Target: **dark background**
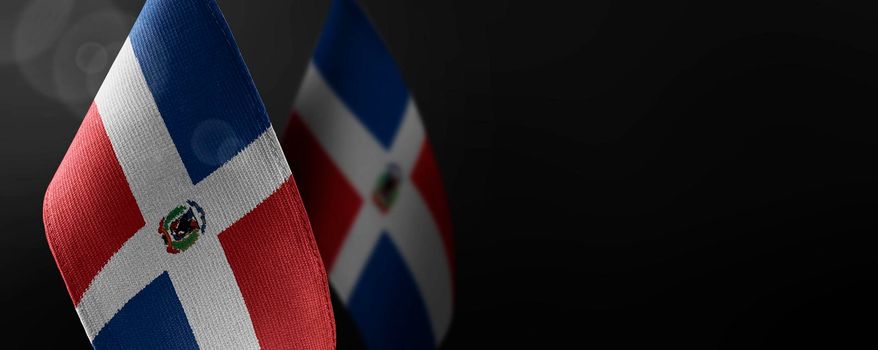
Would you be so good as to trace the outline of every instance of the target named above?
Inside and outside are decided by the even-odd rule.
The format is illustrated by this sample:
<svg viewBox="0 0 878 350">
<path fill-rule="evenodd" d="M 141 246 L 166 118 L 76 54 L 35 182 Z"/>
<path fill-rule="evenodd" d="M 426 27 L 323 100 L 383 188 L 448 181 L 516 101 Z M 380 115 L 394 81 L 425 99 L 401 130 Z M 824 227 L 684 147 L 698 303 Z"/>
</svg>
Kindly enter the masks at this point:
<svg viewBox="0 0 878 350">
<path fill-rule="evenodd" d="M 810 1 L 463 1 L 361 0 L 391 49 L 419 105 L 443 173 L 456 232 L 457 289 L 455 318 L 444 348 L 630 348 L 652 346 L 704 349 L 788 348 L 796 346 L 875 347 L 876 311 L 878 172 L 874 169 L 878 110 L 878 7 L 850 2 Z M 0 258 L 0 328 L 8 348 L 88 348 L 88 343 L 47 246 L 41 220 L 42 195 L 143 1 L 80 0 L 4 1 L 0 5 Z M 329 5 L 327 0 L 261 1 L 219 0 L 277 129 L 281 131 Z"/>
</svg>

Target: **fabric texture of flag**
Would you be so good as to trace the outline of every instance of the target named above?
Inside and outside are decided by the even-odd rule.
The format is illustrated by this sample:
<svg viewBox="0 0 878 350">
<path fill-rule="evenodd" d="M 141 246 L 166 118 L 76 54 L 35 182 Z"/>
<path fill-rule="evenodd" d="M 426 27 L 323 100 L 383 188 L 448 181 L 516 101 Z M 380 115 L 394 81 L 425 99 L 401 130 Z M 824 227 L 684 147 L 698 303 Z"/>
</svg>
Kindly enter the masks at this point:
<svg viewBox="0 0 878 350">
<path fill-rule="evenodd" d="M 316 239 L 329 272 L 331 285 L 350 313 L 366 346 L 371 349 L 429 349 L 438 347 L 450 326 L 453 307 L 454 259 L 451 226 L 444 192 L 435 159 L 418 111 L 389 52 L 361 8 L 352 0 L 334 0 L 325 26 L 295 102 L 293 112 L 284 136 L 284 147 L 313 225 Z"/>
<path fill-rule="evenodd" d="M 148 0 L 106 78 L 47 191 L 44 204 L 44 219 L 48 242 L 89 339 L 96 349 L 252 349 L 332 349 L 335 345 L 335 331 L 326 274 L 297 189 L 263 105 L 224 18 L 213 0 Z"/>
</svg>

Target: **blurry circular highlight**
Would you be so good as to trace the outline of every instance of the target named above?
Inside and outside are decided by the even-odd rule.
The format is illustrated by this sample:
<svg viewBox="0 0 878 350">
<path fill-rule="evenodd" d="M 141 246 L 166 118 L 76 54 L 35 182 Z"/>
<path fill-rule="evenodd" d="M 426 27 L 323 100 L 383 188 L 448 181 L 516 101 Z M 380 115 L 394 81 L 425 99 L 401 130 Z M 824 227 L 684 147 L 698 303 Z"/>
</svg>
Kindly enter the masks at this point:
<svg viewBox="0 0 878 350">
<path fill-rule="evenodd" d="M 13 43 L 14 57 L 17 62 L 26 61 L 42 53 L 52 46 L 62 34 L 65 27 L 69 21 L 75 4 L 75 0 L 34 0 L 29 3 L 19 15 L 19 19 L 14 32 Z"/>
<path fill-rule="evenodd" d="M 33 89 L 66 105 L 77 115 L 84 115 L 85 111 L 98 90 L 134 21 L 133 17 L 117 10 L 104 1 L 85 1 L 102 10 L 96 12 L 83 8 L 77 8 L 76 12 L 83 11 L 88 12 L 65 29 L 51 50 L 28 61 L 18 61 L 21 73 Z"/>
<path fill-rule="evenodd" d="M 210 119 L 199 123 L 195 128 L 192 135 L 191 145 L 196 156 L 201 162 L 211 165 L 219 165 L 231 158 L 239 151 L 244 144 L 232 125 L 225 121 L 216 119 Z"/>
<path fill-rule="evenodd" d="M 109 65 L 109 54 L 106 47 L 96 42 L 88 42 L 81 45 L 77 50 L 75 57 L 75 61 L 78 68 L 83 72 L 90 75 L 98 73 L 104 70 Z"/>
</svg>

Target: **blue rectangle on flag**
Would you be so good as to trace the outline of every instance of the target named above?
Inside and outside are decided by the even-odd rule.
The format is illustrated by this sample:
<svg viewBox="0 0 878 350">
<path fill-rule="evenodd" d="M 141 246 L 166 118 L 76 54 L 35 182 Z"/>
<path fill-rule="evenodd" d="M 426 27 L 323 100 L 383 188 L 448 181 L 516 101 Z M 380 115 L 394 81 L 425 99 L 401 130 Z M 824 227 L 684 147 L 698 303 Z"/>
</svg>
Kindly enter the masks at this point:
<svg viewBox="0 0 878 350">
<path fill-rule="evenodd" d="M 318 43 L 313 59 L 315 65 L 333 90 L 353 113 L 385 148 L 390 148 L 400 126 L 408 99 L 408 92 L 393 59 L 375 30 L 362 10 L 351 0 L 333 0 L 324 31 Z"/>
<path fill-rule="evenodd" d="M 197 343 L 168 273 L 164 272 L 160 275 L 130 300 L 125 305 L 96 336 L 93 341 L 94 349 L 198 349 Z"/>
<path fill-rule="evenodd" d="M 215 2 L 205 1 L 152 0 L 147 2 L 129 36 L 135 53 L 164 122 L 193 183 L 198 183 L 243 149 L 266 130 L 270 124 L 262 102 L 225 21 Z M 174 11 L 161 10 L 174 7 Z"/>
<path fill-rule="evenodd" d="M 381 235 L 348 303 L 348 308 L 359 326 L 368 348 L 373 349 L 435 349 L 434 338 L 431 332 L 430 320 L 416 283 L 397 248 L 386 232 Z"/>
</svg>

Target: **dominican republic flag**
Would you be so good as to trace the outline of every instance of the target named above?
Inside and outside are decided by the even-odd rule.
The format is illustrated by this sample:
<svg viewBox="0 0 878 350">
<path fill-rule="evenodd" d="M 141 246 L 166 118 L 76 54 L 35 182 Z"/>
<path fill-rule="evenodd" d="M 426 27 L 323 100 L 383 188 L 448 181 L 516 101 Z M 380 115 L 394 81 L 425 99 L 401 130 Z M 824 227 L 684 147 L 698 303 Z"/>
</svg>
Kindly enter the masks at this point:
<svg viewBox="0 0 878 350">
<path fill-rule="evenodd" d="M 96 97 L 45 195 L 44 218 L 48 242 L 88 337 L 96 349 L 332 349 L 335 345 L 335 332 L 326 274 L 294 181 L 262 103 L 223 16 L 213 0 L 148 0 Z"/>
<path fill-rule="evenodd" d="M 391 56 L 361 8 L 352 0 L 334 0 L 321 37 L 300 89 L 284 139 L 284 147 L 302 194 L 332 286 L 358 327 L 364 342 L 369 349 L 429 349 L 438 347 L 449 328 L 452 319 L 454 262 L 451 227 L 444 191 L 432 150 L 416 107 Z"/>
</svg>

